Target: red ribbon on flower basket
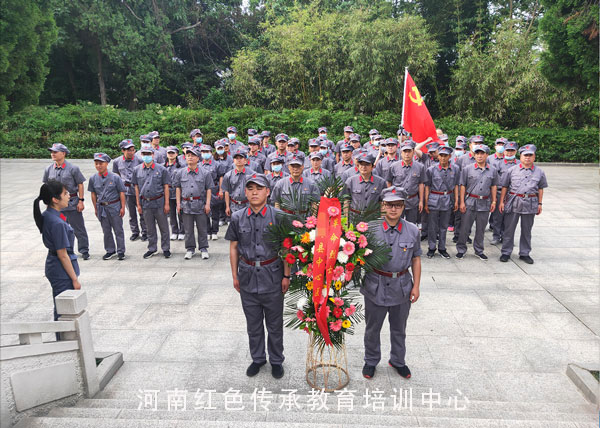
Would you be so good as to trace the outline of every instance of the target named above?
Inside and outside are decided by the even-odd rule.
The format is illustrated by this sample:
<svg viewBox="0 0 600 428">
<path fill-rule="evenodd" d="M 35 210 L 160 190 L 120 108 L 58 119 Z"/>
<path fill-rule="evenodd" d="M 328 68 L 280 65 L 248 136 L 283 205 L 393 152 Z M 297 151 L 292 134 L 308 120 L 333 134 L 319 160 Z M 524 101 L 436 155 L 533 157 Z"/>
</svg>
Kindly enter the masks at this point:
<svg viewBox="0 0 600 428">
<path fill-rule="evenodd" d="M 327 322 L 327 301 L 328 295 L 333 278 L 333 271 L 337 259 L 339 248 L 339 242 L 342 234 L 341 217 L 341 205 L 339 199 L 335 198 L 331 198 L 321 197 L 319 207 L 317 218 L 317 230 L 315 240 L 315 248 L 313 260 L 313 302 L 315 306 L 316 320 L 320 331 L 324 340 L 327 345 L 332 345 Z M 326 288 L 326 295 L 322 295 L 324 284 Z"/>
</svg>

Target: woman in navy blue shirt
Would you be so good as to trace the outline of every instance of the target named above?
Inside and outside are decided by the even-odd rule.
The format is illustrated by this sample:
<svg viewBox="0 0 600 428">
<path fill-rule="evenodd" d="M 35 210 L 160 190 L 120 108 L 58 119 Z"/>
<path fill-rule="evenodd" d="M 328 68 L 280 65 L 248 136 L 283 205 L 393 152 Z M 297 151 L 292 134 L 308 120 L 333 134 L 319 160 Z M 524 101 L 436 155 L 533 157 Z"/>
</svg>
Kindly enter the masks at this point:
<svg viewBox="0 0 600 428">
<path fill-rule="evenodd" d="M 66 217 L 60 212 L 68 206 L 70 196 L 68 190 L 59 182 L 55 180 L 50 180 L 41 186 L 39 195 L 33 203 L 33 213 L 36 224 L 42 235 L 43 243 L 49 249 L 45 265 L 45 275 L 53 288 L 53 299 L 62 292 L 69 289 L 78 289 L 82 288 L 77 278 L 80 272 L 76 256 L 73 250 L 75 235 L 72 227 L 67 223 Z M 47 208 L 42 215 L 39 206 L 39 201 L 43 201 Z M 54 321 L 58 319 L 55 302 L 54 304 Z"/>
</svg>

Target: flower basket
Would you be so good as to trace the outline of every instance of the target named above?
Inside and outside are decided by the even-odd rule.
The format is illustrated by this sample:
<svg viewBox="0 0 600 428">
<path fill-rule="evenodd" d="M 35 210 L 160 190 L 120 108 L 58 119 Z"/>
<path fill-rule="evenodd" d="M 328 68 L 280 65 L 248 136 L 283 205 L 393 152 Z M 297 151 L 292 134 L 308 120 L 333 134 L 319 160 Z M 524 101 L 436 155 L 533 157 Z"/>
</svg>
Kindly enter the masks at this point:
<svg viewBox="0 0 600 428">
<path fill-rule="evenodd" d="M 306 381 L 311 388 L 328 392 L 339 390 L 347 386 L 350 380 L 347 368 L 347 358 L 346 347 L 344 343 L 339 346 L 328 346 L 316 339 L 316 334 L 309 333 L 308 345 L 306 363 Z"/>
</svg>

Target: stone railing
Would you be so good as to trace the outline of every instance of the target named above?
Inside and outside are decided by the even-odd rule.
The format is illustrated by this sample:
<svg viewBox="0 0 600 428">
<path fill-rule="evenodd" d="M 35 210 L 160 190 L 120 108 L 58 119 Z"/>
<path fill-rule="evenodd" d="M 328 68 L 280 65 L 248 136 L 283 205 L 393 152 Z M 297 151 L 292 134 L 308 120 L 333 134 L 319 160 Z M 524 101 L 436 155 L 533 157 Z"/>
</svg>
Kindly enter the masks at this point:
<svg viewBox="0 0 600 428">
<path fill-rule="evenodd" d="M 82 396 L 93 397 L 100 389 L 100 385 L 92 337 L 89 313 L 86 311 L 87 299 L 85 292 L 80 290 L 68 290 L 56 297 L 57 311 L 60 317 L 58 321 L 3 323 L 0 327 L 0 335 L 5 336 L 18 336 L 18 343 L 0 347 L 1 381 L 2 392 L 1 403 L 1 425 L 9 427 L 26 415 L 42 412 L 48 407 L 76 400 Z M 61 340 L 54 340 L 57 334 Z"/>
</svg>

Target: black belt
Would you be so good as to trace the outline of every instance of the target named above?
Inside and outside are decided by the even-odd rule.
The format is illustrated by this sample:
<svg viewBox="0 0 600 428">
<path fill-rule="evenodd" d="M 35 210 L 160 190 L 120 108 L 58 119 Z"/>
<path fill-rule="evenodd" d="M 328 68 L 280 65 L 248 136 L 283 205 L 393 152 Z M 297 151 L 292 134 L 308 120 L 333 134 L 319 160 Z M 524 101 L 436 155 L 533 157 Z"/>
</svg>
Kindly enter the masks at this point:
<svg viewBox="0 0 600 428">
<path fill-rule="evenodd" d="M 160 195 L 155 197 L 149 198 L 145 198 L 144 196 L 140 196 L 140 198 L 147 201 L 151 201 L 159 199 L 163 197 L 164 195 L 165 194 L 160 194 Z"/>
<path fill-rule="evenodd" d="M 241 260 L 248 265 L 256 267 L 259 267 L 271 264 L 279 259 L 279 257 L 275 257 L 271 259 L 260 261 L 251 261 L 246 259 L 242 257 L 240 257 Z"/>
<path fill-rule="evenodd" d="M 100 205 L 105 206 L 119 202 L 120 202 L 120 199 L 118 199 L 113 201 L 107 202 L 100 202 Z"/>
<path fill-rule="evenodd" d="M 53 250 L 48 250 L 48 255 L 57 256 L 58 256 L 57 252 Z M 74 254 L 74 251 L 72 250 L 67 250 L 67 254 L 72 255 Z"/>
</svg>

